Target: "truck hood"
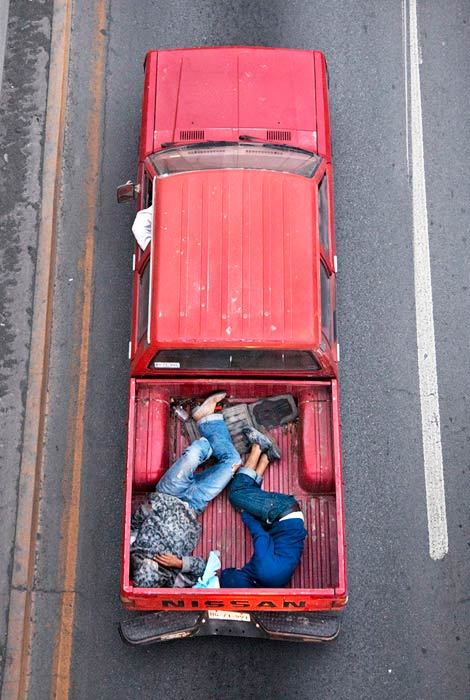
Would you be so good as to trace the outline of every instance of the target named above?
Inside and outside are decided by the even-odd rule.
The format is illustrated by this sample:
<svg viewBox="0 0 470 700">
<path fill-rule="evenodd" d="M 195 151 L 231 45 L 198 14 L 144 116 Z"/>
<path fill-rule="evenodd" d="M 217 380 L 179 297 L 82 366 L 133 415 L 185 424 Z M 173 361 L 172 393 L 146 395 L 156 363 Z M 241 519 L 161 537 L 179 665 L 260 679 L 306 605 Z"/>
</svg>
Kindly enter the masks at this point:
<svg viewBox="0 0 470 700">
<path fill-rule="evenodd" d="M 166 142 L 193 140 L 238 140 L 239 136 L 245 134 L 265 140 L 281 142 L 317 151 L 317 118 L 315 84 L 315 66 L 318 52 L 285 49 L 245 48 L 219 48 L 159 51 L 157 63 L 154 143 L 154 151 Z"/>
</svg>

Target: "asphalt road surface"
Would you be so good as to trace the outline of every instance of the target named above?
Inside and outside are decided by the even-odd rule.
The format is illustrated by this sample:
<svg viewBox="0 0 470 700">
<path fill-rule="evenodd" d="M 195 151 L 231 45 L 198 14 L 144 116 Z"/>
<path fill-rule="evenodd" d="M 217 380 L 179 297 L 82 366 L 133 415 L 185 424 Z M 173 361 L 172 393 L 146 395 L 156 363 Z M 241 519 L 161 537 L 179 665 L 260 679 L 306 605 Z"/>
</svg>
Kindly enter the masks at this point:
<svg viewBox="0 0 470 700">
<path fill-rule="evenodd" d="M 467 351 L 470 346 L 468 257 L 470 234 L 470 121 L 468 117 L 470 60 L 470 3 L 417 0 L 425 174 L 449 553 L 438 561 L 429 556 L 416 325 L 411 154 L 411 89 L 408 4 L 390 0 L 257 2 L 195 0 L 174 2 L 81 0 L 73 10 L 69 81 L 58 237 L 47 432 L 34 586 L 35 598 L 29 698 L 70 697 L 75 699 L 184 698 L 273 698 L 462 700 L 470 696 L 470 619 L 469 426 L 470 376 Z M 120 535 L 127 401 L 132 241 L 130 232 L 133 210 L 115 205 L 115 186 L 135 176 L 143 76 L 142 62 L 146 49 L 233 44 L 316 48 L 325 52 L 329 65 L 335 183 L 344 468 L 350 598 L 339 639 L 327 647 L 217 638 L 173 642 L 143 650 L 122 645 L 115 626 L 125 614 L 119 600 Z M 64 526 L 77 544 L 76 578 L 68 580 L 73 553 L 63 552 Z M 68 600 L 75 611 L 69 668 L 66 662 L 68 634 L 58 628 L 67 621 Z M 88 299 L 91 303 L 90 335 L 83 334 Z M 81 390 L 87 388 L 81 421 Z"/>
</svg>

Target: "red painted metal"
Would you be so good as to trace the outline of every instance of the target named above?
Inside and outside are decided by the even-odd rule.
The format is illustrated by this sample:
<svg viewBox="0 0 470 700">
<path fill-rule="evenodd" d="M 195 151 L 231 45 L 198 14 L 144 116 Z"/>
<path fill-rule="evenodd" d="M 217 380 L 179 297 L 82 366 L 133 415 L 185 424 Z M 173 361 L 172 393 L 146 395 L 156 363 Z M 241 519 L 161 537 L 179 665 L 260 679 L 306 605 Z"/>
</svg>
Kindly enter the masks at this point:
<svg viewBox="0 0 470 700">
<path fill-rule="evenodd" d="M 324 125 L 318 123 L 316 108 L 316 70 L 324 71 L 321 61 L 316 62 L 319 52 L 257 47 L 220 47 L 158 51 L 158 66 L 148 64 L 147 75 L 152 72 L 151 81 L 157 84 L 156 107 L 156 125 L 152 150 L 158 150 L 164 143 L 182 140 L 182 132 L 195 130 L 204 131 L 204 140 L 238 140 L 240 135 L 249 135 L 266 140 L 268 131 L 290 131 L 289 144 L 323 153 L 317 146 L 317 131 Z M 147 57 L 153 57 L 157 52 L 148 52 Z M 321 143 L 326 142 L 324 135 Z"/>
<path fill-rule="evenodd" d="M 315 97 L 318 135 L 317 152 L 324 156 L 331 163 L 331 147 L 330 124 L 326 63 L 324 55 L 320 52 L 313 52 L 314 56 L 315 74 L 316 78 L 315 85 Z"/>
<path fill-rule="evenodd" d="M 150 387 L 141 387 L 136 398 L 135 413 L 135 464 L 133 481 L 135 489 L 147 489 L 159 480 L 168 466 L 169 459 L 168 432 L 169 401 L 163 393 L 150 390 Z"/>
<path fill-rule="evenodd" d="M 311 392 L 305 392 L 299 399 L 299 414 L 300 430 L 299 453 L 302 465 L 301 472 L 299 476 L 300 482 L 305 490 L 314 493 L 333 493 L 335 488 L 334 483 L 334 469 L 335 465 L 333 456 L 331 392 L 324 389 L 320 391 L 316 388 Z"/>
<path fill-rule="evenodd" d="M 320 343 L 318 244 L 314 211 L 314 186 L 308 178 L 282 173 L 247 170 L 194 172 L 158 179 L 156 196 L 159 206 L 155 209 L 153 244 L 158 251 L 157 264 L 153 265 L 150 341 L 160 347 L 225 348 L 250 347 L 313 348 Z"/>
<path fill-rule="evenodd" d="M 130 537 L 131 515 L 131 508 L 133 489 L 133 468 L 135 456 L 135 409 L 136 379 L 130 379 L 129 402 L 128 431 L 126 469 L 124 481 L 124 507 L 122 517 L 122 525 L 123 535 L 121 545 L 121 597 L 124 603 L 124 598 L 129 579 L 130 563 L 130 551 L 129 547 Z"/>
<path fill-rule="evenodd" d="M 142 162 L 148 154 L 154 150 L 153 147 L 155 128 L 155 106 L 157 82 L 156 80 L 158 61 L 158 52 L 155 51 L 147 53 L 145 60 L 145 72 L 144 87 L 142 105 L 142 118 L 140 144 L 139 159 Z"/>
<path fill-rule="evenodd" d="M 346 556 L 344 495 L 342 467 L 342 456 L 340 436 L 341 421 L 340 415 L 339 385 L 337 380 L 333 379 L 331 383 L 332 393 L 332 401 L 333 419 L 332 424 L 335 473 L 335 489 L 338 518 L 337 529 L 339 562 L 338 560 L 339 572 L 339 583 L 335 590 L 335 594 L 340 602 L 342 599 L 345 603 L 347 599 L 347 579 Z"/>
<path fill-rule="evenodd" d="M 253 47 L 221 47 L 147 52 L 137 181 L 142 185 L 138 208 L 148 205 L 143 196 L 145 182 L 153 179 L 154 207 L 154 239 L 145 253 L 136 248 L 132 313 L 131 376 L 121 581 L 121 598 L 127 607 L 145 610 L 226 608 L 230 609 L 323 610 L 345 606 L 347 590 L 336 339 L 328 344 L 321 333 L 319 267 L 322 258 L 332 279 L 332 305 L 335 309 L 333 182 L 326 62 L 321 52 Z M 134 507 L 183 449 L 186 441 L 181 424 L 171 414 L 170 399 L 199 398 L 216 389 L 226 389 L 233 401 L 249 401 L 280 393 L 293 393 L 299 404 L 299 423 L 274 431 L 284 456 L 280 463 L 269 468 L 265 488 L 294 493 L 302 503 L 309 535 L 301 563 L 290 586 L 284 589 L 212 590 L 134 588 L 129 578 L 130 515 Z M 170 141 L 238 141 L 241 134 L 318 152 L 324 159 L 313 179 L 267 171 L 203 171 L 158 178 L 148 156 Z M 244 369 L 211 371 L 148 367 L 158 349 L 171 348 L 279 348 L 314 351 L 320 370 L 275 371 Z M 209 506 L 202 519 L 203 533 L 197 552 L 205 554 L 211 549 L 220 548 L 224 566 L 241 565 L 250 555 L 252 543 L 224 493 Z M 148 257 L 152 260 L 149 338 L 136 339 L 139 278 Z M 330 249 L 326 252 L 320 244 L 317 217 L 317 188 L 326 171 L 328 178 Z"/>
</svg>

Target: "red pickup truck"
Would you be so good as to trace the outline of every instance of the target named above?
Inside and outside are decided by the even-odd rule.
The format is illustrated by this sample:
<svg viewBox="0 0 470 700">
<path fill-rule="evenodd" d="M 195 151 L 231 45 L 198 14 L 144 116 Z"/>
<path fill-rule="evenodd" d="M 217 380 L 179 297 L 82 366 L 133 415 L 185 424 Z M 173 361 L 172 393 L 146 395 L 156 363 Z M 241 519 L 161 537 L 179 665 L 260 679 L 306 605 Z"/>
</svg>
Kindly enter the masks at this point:
<svg viewBox="0 0 470 700">
<path fill-rule="evenodd" d="M 333 217 L 333 186 L 326 60 L 321 52 L 253 47 L 221 47 L 147 52 L 137 181 L 118 188 L 118 201 L 136 198 L 138 210 L 153 205 L 152 241 L 145 250 L 135 250 L 131 339 L 129 346 L 131 369 L 127 459 L 122 547 L 121 601 L 127 608 L 146 612 L 120 624 L 122 637 L 133 645 L 208 634 L 248 636 L 305 641 L 324 641 L 336 638 L 347 596 L 338 376 L 339 347 L 336 330 L 336 262 Z M 267 397 L 290 394 L 299 410 L 297 420 L 272 431 L 282 451 L 282 460 L 269 470 L 264 488 L 294 494 L 302 506 L 308 535 L 302 559 L 289 587 L 281 589 L 134 588 L 130 573 L 130 515 L 189 441 L 172 407 L 182 401 L 204 397 L 216 390 L 226 391 L 229 404 L 253 403 Z M 209 505 L 202 518 L 203 535 L 195 553 L 205 555 L 218 548 L 223 567 L 242 566 L 251 555 L 251 539 L 224 493 Z"/>
</svg>

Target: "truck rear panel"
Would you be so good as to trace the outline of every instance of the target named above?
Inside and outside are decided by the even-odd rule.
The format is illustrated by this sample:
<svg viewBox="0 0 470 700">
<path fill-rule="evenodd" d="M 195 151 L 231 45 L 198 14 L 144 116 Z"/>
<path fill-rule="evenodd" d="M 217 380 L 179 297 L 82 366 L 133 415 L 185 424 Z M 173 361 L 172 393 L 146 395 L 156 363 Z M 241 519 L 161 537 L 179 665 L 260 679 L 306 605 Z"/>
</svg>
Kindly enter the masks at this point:
<svg viewBox="0 0 470 700">
<path fill-rule="evenodd" d="M 250 609 L 284 609 L 325 610 L 344 606 L 346 596 L 341 468 L 340 458 L 338 393 L 336 381 L 326 381 L 208 380 L 131 380 L 129 436 L 136 436 L 129 444 L 124 525 L 122 596 L 127 607 L 147 610 L 223 608 L 231 610 Z M 202 396 L 219 389 L 227 391 L 229 402 L 251 402 L 263 397 L 288 393 L 293 394 L 298 404 L 299 418 L 295 423 L 271 430 L 282 451 L 282 459 L 269 468 L 264 483 L 264 489 L 294 494 L 301 504 L 309 534 L 302 559 L 289 587 L 285 589 L 225 589 L 206 591 L 202 589 L 146 589 L 134 588 L 129 578 L 129 531 L 130 515 L 188 443 L 182 424 L 173 414 L 170 402 Z M 223 566 L 242 566 L 251 556 L 251 540 L 239 516 L 233 509 L 225 493 L 211 503 L 202 517 L 203 533 L 195 553 L 205 555 L 212 549 L 220 549 Z"/>
</svg>

